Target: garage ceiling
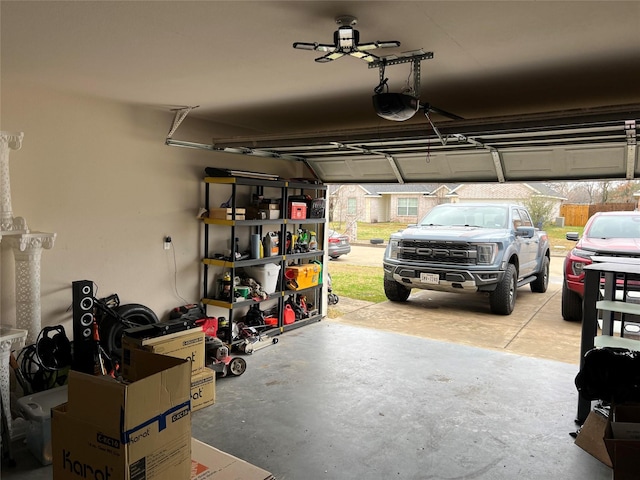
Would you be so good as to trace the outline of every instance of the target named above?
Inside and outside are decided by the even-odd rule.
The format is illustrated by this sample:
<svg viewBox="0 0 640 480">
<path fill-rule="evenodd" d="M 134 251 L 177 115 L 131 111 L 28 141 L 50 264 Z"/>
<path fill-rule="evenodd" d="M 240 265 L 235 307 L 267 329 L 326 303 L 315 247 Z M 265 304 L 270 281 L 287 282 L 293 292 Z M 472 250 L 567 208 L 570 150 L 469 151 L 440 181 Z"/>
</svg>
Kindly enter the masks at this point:
<svg viewBox="0 0 640 480">
<path fill-rule="evenodd" d="M 14 81 L 167 110 L 197 106 L 188 115 L 212 122 L 211 144 L 200 147 L 304 161 L 323 182 L 356 182 L 511 181 L 598 178 L 636 178 L 640 175 L 635 144 L 640 112 L 640 1 L 537 2 L 415 1 L 348 2 L 246 1 L 77 1 L 59 2 L 1 1 L 1 81 Z M 293 42 L 332 43 L 338 15 L 357 16 L 361 42 L 399 40 L 401 47 L 373 51 L 383 56 L 421 49 L 434 53 L 433 58 L 421 61 L 420 101 L 464 118 L 456 121 L 433 113 L 427 118 L 420 112 L 407 122 L 390 122 L 375 115 L 370 98 L 380 79 L 380 71 L 351 56 L 324 64 L 313 61 L 323 53 L 292 49 Z M 402 92 L 412 74 L 411 63 L 386 67 L 390 92 Z M 188 142 L 177 129 L 170 140 Z"/>
</svg>

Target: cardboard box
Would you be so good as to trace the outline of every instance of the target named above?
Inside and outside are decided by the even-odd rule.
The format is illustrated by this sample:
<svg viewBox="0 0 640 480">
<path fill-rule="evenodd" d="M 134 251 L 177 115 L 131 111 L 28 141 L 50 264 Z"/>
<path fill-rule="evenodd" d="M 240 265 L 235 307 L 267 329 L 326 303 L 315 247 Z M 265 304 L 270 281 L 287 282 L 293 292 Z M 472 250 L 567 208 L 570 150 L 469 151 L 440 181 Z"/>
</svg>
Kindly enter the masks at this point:
<svg viewBox="0 0 640 480">
<path fill-rule="evenodd" d="M 640 411 L 640 405 L 618 405 L 611 408 L 613 409 L 605 430 L 604 440 L 608 454 L 610 458 L 613 469 L 613 480 L 637 480 L 640 476 L 640 462 L 637 461 L 640 456 L 640 440 L 632 438 L 619 438 L 615 435 L 614 430 L 619 432 L 625 436 L 630 435 L 634 436 L 638 425 L 632 428 L 633 422 L 630 420 L 637 419 Z M 613 425 L 620 422 L 620 425 L 615 426 Z"/>
<path fill-rule="evenodd" d="M 215 402 L 215 385 L 216 375 L 214 371 L 206 367 L 204 371 L 198 374 L 192 375 L 191 380 L 191 409 L 193 412 L 214 404 Z"/>
<path fill-rule="evenodd" d="M 612 466 L 611 460 L 608 453 L 604 440 L 608 419 L 600 413 L 596 411 L 591 411 L 576 437 L 575 444 L 600 461 L 610 467 Z"/>
<path fill-rule="evenodd" d="M 575 443 L 596 458 L 606 465 L 613 468 L 613 480 L 637 480 L 640 476 L 640 464 L 637 460 L 640 456 L 640 440 L 628 439 L 619 439 L 614 437 L 612 425 L 615 417 L 621 418 L 616 411 L 621 406 L 614 406 L 609 419 L 594 410 L 590 412 L 577 437 Z M 623 412 L 622 418 L 628 418 L 627 414 L 629 409 L 640 409 L 640 405 L 634 407 L 625 405 L 622 409 L 627 411 Z M 637 414 L 633 411 L 632 415 Z"/>
<path fill-rule="evenodd" d="M 316 264 L 306 264 L 304 265 L 299 265 L 287 267 L 285 273 L 287 288 L 294 290 L 299 290 L 318 285 L 320 274 L 320 266 Z"/>
<path fill-rule="evenodd" d="M 280 217 L 280 210 L 278 209 L 272 209 L 264 211 L 267 213 L 266 218 L 269 219 L 279 219 Z"/>
<path fill-rule="evenodd" d="M 233 220 L 233 208 L 210 208 L 209 211 L 208 217 L 214 219 Z M 246 212 L 244 208 L 235 208 L 235 220 L 244 220 Z"/>
<path fill-rule="evenodd" d="M 131 362 L 129 358 L 130 352 L 132 349 L 145 350 L 155 353 L 183 359 L 187 359 L 191 361 L 191 374 L 198 374 L 205 370 L 205 334 L 200 328 L 196 328 L 157 337 L 141 339 L 130 337 L 125 334 L 122 338 L 123 355 L 122 370 L 123 374 L 127 375 Z"/>
<path fill-rule="evenodd" d="M 275 480 L 272 474 L 243 460 L 221 451 L 211 446 L 192 438 L 191 447 L 192 454 L 191 471 L 191 480 Z"/>
<path fill-rule="evenodd" d="M 132 366 L 124 383 L 107 376 L 95 376 L 73 371 L 69 372 L 68 389 L 68 402 L 52 409 L 53 480 L 66 480 L 73 478 L 140 480 L 177 480 L 189 478 L 191 467 L 190 365 L 186 360 L 147 352 L 142 350 L 132 350 Z"/>
<path fill-rule="evenodd" d="M 613 416 L 611 423 L 612 434 L 615 439 L 627 439 L 640 440 L 640 405 L 619 405 L 614 407 L 613 412 Z"/>
</svg>

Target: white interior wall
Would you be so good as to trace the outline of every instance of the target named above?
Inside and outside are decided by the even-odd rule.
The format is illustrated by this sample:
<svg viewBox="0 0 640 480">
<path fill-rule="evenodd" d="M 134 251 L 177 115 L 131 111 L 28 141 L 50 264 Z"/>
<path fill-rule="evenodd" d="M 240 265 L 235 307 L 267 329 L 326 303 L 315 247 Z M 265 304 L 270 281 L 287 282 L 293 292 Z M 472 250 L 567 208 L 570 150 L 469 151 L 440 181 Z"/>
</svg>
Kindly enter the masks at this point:
<svg viewBox="0 0 640 480">
<path fill-rule="evenodd" d="M 164 140 L 173 119 L 173 113 L 166 109 L 129 105 L 3 82 L 1 88 L 0 130 L 25 132 L 22 149 L 10 153 L 10 168 L 13 215 L 25 217 L 31 230 L 57 233 L 54 249 L 42 251 L 41 273 L 42 326 L 63 324 L 72 338 L 71 311 L 71 281 L 85 279 L 96 282 L 99 297 L 118 292 L 122 303 L 141 303 L 151 308 L 163 320 L 171 309 L 186 302 L 198 302 L 201 294 L 201 224 L 195 217 L 203 201 L 203 171 L 206 166 L 228 167 L 273 173 L 286 177 L 303 176 L 302 164 L 166 146 Z M 13 253 L 3 241 L 1 269 L 1 320 L 3 324 L 15 325 L 15 285 Z M 177 139 L 209 143 L 214 135 L 227 136 L 235 134 L 188 117 L 173 136 Z M 172 236 L 172 250 L 163 250 L 164 235 Z M 226 245 L 226 238 L 213 237 Z"/>
</svg>

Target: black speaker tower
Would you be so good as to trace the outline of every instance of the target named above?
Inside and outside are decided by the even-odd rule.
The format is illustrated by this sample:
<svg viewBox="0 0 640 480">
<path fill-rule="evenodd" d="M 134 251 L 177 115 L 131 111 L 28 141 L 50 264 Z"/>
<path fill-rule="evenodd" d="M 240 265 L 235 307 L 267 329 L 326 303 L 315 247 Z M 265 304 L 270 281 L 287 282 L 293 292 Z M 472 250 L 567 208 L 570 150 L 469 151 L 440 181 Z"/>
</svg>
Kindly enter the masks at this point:
<svg viewBox="0 0 640 480">
<path fill-rule="evenodd" d="M 90 374 L 94 374 L 94 357 L 95 347 L 93 341 L 94 299 L 94 295 L 93 282 L 86 280 L 72 281 L 73 315 L 73 356 L 72 369 L 78 371 Z"/>
</svg>

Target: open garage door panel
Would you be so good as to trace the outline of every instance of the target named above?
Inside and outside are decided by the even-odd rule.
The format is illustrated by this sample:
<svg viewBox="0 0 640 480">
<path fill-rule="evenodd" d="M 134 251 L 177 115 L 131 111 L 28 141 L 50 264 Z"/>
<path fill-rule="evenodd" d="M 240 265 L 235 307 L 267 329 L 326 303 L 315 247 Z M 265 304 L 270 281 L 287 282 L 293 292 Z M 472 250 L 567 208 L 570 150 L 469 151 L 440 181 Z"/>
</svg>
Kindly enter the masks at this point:
<svg viewBox="0 0 640 480">
<path fill-rule="evenodd" d="M 288 138 L 220 139 L 213 142 L 216 149 L 303 161 L 323 183 L 383 183 L 551 181 L 593 179 L 631 179 L 640 178 L 636 145 L 637 132 L 640 121 L 640 105 L 569 114 L 565 112 L 555 115 L 443 122 L 441 127 L 415 124 L 394 126 L 385 130 L 324 133 L 320 136 Z"/>
</svg>

